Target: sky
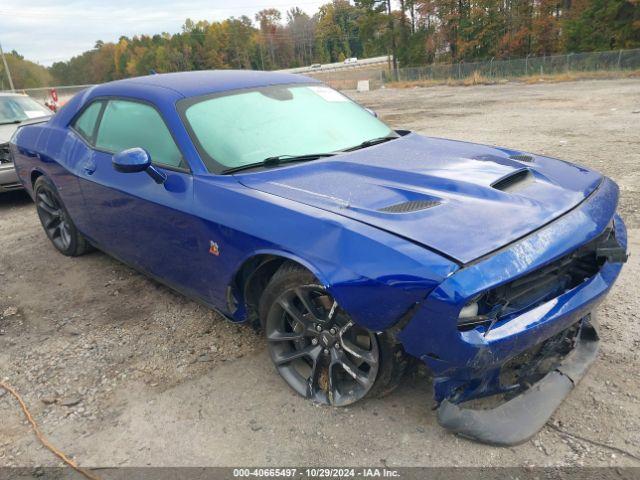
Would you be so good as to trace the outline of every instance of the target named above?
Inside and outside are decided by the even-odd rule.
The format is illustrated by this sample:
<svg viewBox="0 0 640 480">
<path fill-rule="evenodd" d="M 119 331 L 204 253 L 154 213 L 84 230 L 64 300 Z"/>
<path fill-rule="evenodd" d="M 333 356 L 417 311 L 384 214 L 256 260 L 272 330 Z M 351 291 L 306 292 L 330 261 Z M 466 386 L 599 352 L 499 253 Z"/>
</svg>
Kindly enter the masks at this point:
<svg viewBox="0 0 640 480">
<path fill-rule="evenodd" d="M 26 0 L 1 0 L 0 5 L 0 44 L 5 52 L 15 50 L 29 60 L 48 66 L 57 61 L 63 61 L 94 47 L 96 41 L 116 41 L 123 35 L 131 37 L 136 34 L 175 33 L 180 31 L 185 19 L 217 21 L 233 16 L 245 15 L 253 20 L 255 13 L 264 8 L 276 8 L 282 11 L 284 19 L 286 10 L 296 5 L 311 15 L 327 0 L 229 0 L 111 0 L 107 1 L 87 0 L 30 0 L 26 6 Z"/>
</svg>

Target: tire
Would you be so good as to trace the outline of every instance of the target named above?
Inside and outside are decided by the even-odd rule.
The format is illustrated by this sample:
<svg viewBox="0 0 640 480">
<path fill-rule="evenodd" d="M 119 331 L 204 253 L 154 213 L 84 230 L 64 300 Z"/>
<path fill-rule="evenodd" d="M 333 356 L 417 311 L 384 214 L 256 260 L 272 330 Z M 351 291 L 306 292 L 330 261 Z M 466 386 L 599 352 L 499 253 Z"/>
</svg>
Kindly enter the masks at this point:
<svg viewBox="0 0 640 480">
<path fill-rule="evenodd" d="M 55 248 L 64 255 L 69 256 L 79 256 L 92 249 L 88 242 L 75 226 L 52 182 L 46 176 L 39 176 L 34 184 L 34 197 L 38 215 L 43 228 L 47 236 Z"/>
<path fill-rule="evenodd" d="M 269 352 L 276 368 L 287 384 L 299 394 L 318 403 L 340 406 L 349 405 L 366 397 L 380 396 L 391 392 L 397 385 L 407 367 L 407 359 L 401 347 L 388 334 L 372 332 L 356 324 L 311 273 L 300 265 L 286 261 L 273 276 L 261 296 L 259 307 L 260 318 L 268 344 Z"/>
</svg>

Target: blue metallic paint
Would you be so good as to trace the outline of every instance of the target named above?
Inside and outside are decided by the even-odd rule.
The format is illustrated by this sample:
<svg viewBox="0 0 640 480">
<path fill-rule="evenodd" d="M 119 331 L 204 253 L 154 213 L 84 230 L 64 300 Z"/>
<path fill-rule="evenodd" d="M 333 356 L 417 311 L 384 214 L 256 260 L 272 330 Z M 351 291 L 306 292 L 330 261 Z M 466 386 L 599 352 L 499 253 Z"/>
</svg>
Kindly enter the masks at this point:
<svg viewBox="0 0 640 480">
<path fill-rule="evenodd" d="M 116 170 L 122 173 L 137 173 L 146 170 L 151 164 L 151 159 L 149 154 L 143 148 L 131 148 L 113 155 L 112 160 L 113 165 Z"/>
<path fill-rule="evenodd" d="M 397 336 L 408 353 L 426 362 L 434 372 L 436 398 L 459 401 L 500 391 L 497 376 L 500 366 L 514 355 L 562 330 L 592 310 L 611 287 L 621 268 L 619 264 L 606 264 L 597 275 L 563 295 L 499 324 L 485 337 L 481 328 L 460 333 L 455 324 L 462 306 L 477 293 L 531 272 L 596 237 L 614 217 L 619 192 L 613 182 L 588 169 L 537 155 L 532 165 L 507 158 L 518 151 L 424 137 L 414 134 L 373 147 L 328 159 L 233 176 L 208 173 L 176 111 L 176 103 L 183 98 L 235 89 L 283 83 L 308 83 L 314 80 L 287 74 L 229 71 L 157 75 L 99 85 L 76 95 L 50 122 L 20 128 L 11 147 L 19 177 L 31 195 L 33 175 L 46 174 L 55 185 L 79 230 L 106 252 L 240 321 L 247 319 L 240 291 L 233 291 L 241 306 L 235 311 L 227 309 L 226 294 L 240 268 L 257 255 L 270 254 L 297 261 L 314 273 L 355 321 L 372 330 L 387 330 L 415 305 L 420 306 Z M 156 167 L 168 177 L 165 183 L 157 186 L 144 172 L 122 174 L 111 168 L 112 155 L 92 149 L 69 125 L 81 109 L 93 100 L 113 97 L 135 99 L 153 104 L 162 115 L 189 167 L 189 172 Z M 491 188 L 496 180 L 528 167 L 537 180 L 516 195 Z M 395 216 L 377 211 L 384 206 L 415 199 L 436 199 L 442 204 L 424 211 Z M 616 216 L 617 240 L 626 247 L 626 236 L 622 220 Z M 208 254 L 210 241 L 218 243 L 220 256 Z"/>
<path fill-rule="evenodd" d="M 482 328 L 459 332 L 453 322 L 441 322 L 447 318 L 456 318 L 467 301 L 478 293 L 507 282 L 543 266 L 583 245 L 603 231 L 614 215 L 618 194 L 617 186 L 607 178 L 601 187 L 580 206 L 546 228 L 534 233 L 484 260 L 462 269 L 442 283 L 433 291 L 399 337 L 408 353 L 424 360 L 432 369 L 436 378 L 435 391 L 437 400 L 457 396 L 458 401 L 493 393 L 498 389 L 497 378 L 501 365 L 511 358 L 568 327 L 594 309 L 612 285 L 621 270 L 621 264 L 605 264 L 598 274 L 563 295 L 512 318 L 506 318 L 500 322 L 485 336 Z M 618 241 L 626 247 L 626 230 L 620 218 L 616 216 L 615 228 Z M 461 393 L 456 389 L 462 386 L 467 387 Z"/>
<path fill-rule="evenodd" d="M 427 138 L 413 133 L 399 139 L 350 153 L 297 166 L 237 176 L 244 185 L 349 217 L 396 234 L 432 249 L 462 263 L 467 263 L 523 236 L 560 216 L 580 202 L 600 183 L 602 177 L 597 173 L 565 163 L 538 157 L 532 166 L 510 159 L 499 150 L 491 147 L 447 140 Z M 537 180 L 519 190 L 517 195 L 494 189 L 492 184 L 523 169 L 528 166 Z M 416 200 L 439 201 L 440 206 L 401 215 L 379 211 L 385 207 L 403 202 Z"/>
<path fill-rule="evenodd" d="M 112 164 L 114 169 L 121 173 L 133 173 L 146 172 L 157 184 L 164 184 L 168 179 L 167 175 L 152 165 L 151 158 L 148 152 L 142 148 L 135 147 L 117 153 L 112 156 Z M 174 182 L 173 190 L 181 188 L 179 183 Z"/>
</svg>

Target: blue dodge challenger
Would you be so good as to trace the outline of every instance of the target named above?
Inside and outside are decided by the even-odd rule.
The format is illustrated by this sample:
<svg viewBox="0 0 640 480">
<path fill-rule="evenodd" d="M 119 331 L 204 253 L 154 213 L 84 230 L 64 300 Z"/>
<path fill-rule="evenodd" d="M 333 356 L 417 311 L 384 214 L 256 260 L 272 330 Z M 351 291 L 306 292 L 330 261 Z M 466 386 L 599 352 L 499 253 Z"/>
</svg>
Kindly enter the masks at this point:
<svg viewBox="0 0 640 480">
<path fill-rule="evenodd" d="M 422 361 L 432 373 L 439 424 L 461 435 L 485 442 L 508 445 L 524 441 L 535 434 L 580 379 L 597 354 L 598 337 L 595 310 L 613 284 L 627 258 L 625 225 L 616 213 L 618 189 L 615 183 L 597 172 L 562 161 L 515 150 L 421 136 L 409 131 L 390 129 L 370 111 L 314 79 L 289 74 L 248 71 L 203 71 L 155 75 L 112 82 L 83 90 L 50 120 L 18 128 L 9 148 L 21 182 L 32 197 L 46 235 L 63 255 L 78 256 L 95 247 L 223 314 L 233 322 L 250 321 L 262 329 L 274 367 L 293 390 L 316 402 L 339 406 L 391 391 L 412 361 Z M 471 408 L 467 402 L 482 397 L 500 398 L 489 408 Z"/>
</svg>

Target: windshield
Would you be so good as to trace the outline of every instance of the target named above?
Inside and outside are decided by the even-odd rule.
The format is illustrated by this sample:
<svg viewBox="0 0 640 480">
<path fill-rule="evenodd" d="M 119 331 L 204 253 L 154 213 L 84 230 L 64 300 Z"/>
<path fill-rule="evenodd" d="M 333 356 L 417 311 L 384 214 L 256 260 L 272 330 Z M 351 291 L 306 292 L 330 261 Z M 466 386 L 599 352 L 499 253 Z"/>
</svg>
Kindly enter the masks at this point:
<svg viewBox="0 0 640 480">
<path fill-rule="evenodd" d="M 292 156 L 327 153 L 353 148 L 368 140 L 393 135 L 393 131 L 369 112 L 337 91 L 323 85 L 280 85 L 253 89 L 247 89 L 204 98 L 186 100 L 184 108 L 184 117 L 202 157 L 210 171 L 218 172 L 258 163 L 271 157 Z"/>
<path fill-rule="evenodd" d="M 51 111 L 42 106 L 28 96 L 16 95 L 12 96 L 0 96 L 0 124 L 9 123 L 20 122 L 28 119 L 41 117 L 51 115 Z"/>
</svg>

